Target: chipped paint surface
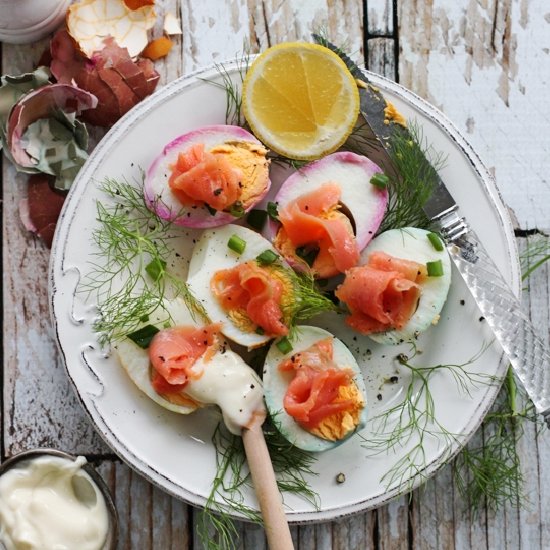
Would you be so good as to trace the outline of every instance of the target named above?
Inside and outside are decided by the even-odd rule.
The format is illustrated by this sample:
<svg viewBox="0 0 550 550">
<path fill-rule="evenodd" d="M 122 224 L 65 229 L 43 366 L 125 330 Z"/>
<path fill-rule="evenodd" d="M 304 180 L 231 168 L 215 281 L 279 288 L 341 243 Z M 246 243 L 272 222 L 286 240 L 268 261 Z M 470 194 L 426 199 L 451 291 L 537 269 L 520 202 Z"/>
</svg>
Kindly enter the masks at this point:
<svg viewBox="0 0 550 550">
<path fill-rule="evenodd" d="M 399 17 L 401 22 L 399 72 L 402 83 L 444 111 L 468 137 L 486 165 L 496 167 L 495 174 L 505 202 L 512 204 L 521 225 L 528 228 L 550 226 L 547 203 L 550 180 L 540 159 L 550 156 L 550 141 L 545 130 L 550 122 L 550 102 L 546 100 L 550 73 L 550 26 L 541 2 L 509 0 L 470 0 L 450 3 L 443 0 L 432 0 L 424 2 L 401 2 Z M 424 28 L 423 32 L 417 33 L 416 28 Z"/>
</svg>

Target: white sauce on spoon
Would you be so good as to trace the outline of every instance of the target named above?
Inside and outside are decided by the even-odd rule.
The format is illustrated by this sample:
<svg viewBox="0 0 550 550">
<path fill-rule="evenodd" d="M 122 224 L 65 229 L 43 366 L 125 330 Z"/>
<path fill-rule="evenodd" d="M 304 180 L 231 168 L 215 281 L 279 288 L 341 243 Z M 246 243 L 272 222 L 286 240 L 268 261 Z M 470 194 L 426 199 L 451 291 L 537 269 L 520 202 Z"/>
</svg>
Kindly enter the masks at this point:
<svg viewBox="0 0 550 550">
<path fill-rule="evenodd" d="M 233 434 L 240 435 L 242 429 L 250 423 L 255 413 L 264 411 L 262 382 L 253 370 L 243 360 L 240 356 L 229 350 L 219 352 L 206 361 L 203 355 L 194 363 L 191 370 L 202 374 L 199 379 L 190 378 L 184 392 L 191 398 L 204 404 L 215 404 L 220 407 L 226 427 Z"/>
<path fill-rule="evenodd" d="M 0 476 L 0 541 L 9 550 L 25 549 L 32 550 L 101 550 L 107 537 L 109 522 L 107 509 L 104 498 L 96 484 L 82 468 L 86 461 L 85 457 L 79 457 L 74 461 L 56 456 L 44 456 L 23 461 L 9 469 Z"/>
</svg>

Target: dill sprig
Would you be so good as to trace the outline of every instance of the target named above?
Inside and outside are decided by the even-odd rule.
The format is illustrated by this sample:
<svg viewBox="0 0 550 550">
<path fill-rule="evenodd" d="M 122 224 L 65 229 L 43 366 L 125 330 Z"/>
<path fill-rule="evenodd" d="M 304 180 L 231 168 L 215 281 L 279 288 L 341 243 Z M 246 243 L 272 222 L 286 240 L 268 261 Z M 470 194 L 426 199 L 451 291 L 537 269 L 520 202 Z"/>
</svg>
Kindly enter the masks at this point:
<svg viewBox="0 0 550 550">
<path fill-rule="evenodd" d="M 428 143 L 419 124 L 415 121 L 407 121 L 408 132 L 400 131 L 398 124 L 389 142 L 391 159 L 399 176 L 388 174 L 390 181 L 388 186 L 389 198 L 388 205 L 379 233 L 389 229 L 398 229 L 404 227 L 415 227 L 427 229 L 431 229 L 432 223 L 423 211 L 423 207 L 434 191 L 438 184 L 437 173 L 445 164 L 445 157 Z"/>
<path fill-rule="evenodd" d="M 238 531 L 233 518 L 226 510 L 230 509 L 239 513 L 252 522 L 262 524 L 262 519 L 260 513 L 245 504 L 244 489 L 251 484 L 242 438 L 232 434 L 220 423 L 213 434 L 212 442 L 216 450 L 216 473 L 208 499 L 203 509 L 199 514 L 197 525 L 197 533 L 203 545 L 210 550 L 231 550 L 238 547 Z M 291 493 L 300 495 L 319 509 L 319 496 L 310 488 L 305 478 L 306 475 L 316 475 L 312 468 L 315 458 L 309 453 L 295 447 L 284 438 L 274 426 L 273 420 L 268 420 L 263 427 L 264 434 L 274 470 L 277 475 L 277 484 L 282 494 Z M 212 537 L 212 530 L 217 534 Z"/>
<path fill-rule="evenodd" d="M 226 124 L 230 124 L 245 127 L 246 123 L 242 110 L 242 85 L 250 63 L 250 48 L 245 45 L 242 53 L 235 58 L 237 68 L 238 82 L 234 80 L 224 64 L 220 62 L 214 65 L 222 81 L 218 82 L 210 79 L 202 79 L 206 82 L 224 90 L 226 95 L 226 109 L 225 116 Z"/>
<path fill-rule="evenodd" d="M 374 455 L 394 451 L 398 448 L 405 451 L 393 467 L 385 473 L 381 481 L 389 488 L 397 486 L 401 492 L 410 491 L 419 478 L 422 482 L 427 478 L 425 444 L 428 438 L 436 438 L 444 449 L 443 462 L 449 458 L 454 443 L 460 443 L 460 436 L 451 432 L 439 421 L 435 403 L 430 387 L 430 381 L 435 374 L 442 373 L 449 375 L 460 391 L 466 395 L 470 395 L 472 390 L 482 385 L 498 383 L 494 376 L 469 370 L 466 368 L 479 359 L 489 345 L 484 345 L 476 354 L 463 363 L 429 366 L 416 366 L 410 363 L 418 353 L 414 344 L 411 358 L 401 353 L 397 358 L 401 366 L 407 369 L 409 381 L 404 393 L 403 400 L 377 416 L 372 421 L 372 433 L 363 445 Z"/>
<path fill-rule="evenodd" d="M 145 204 L 141 188 L 124 181 L 107 178 L 101 183 L 100 188 L 109 200 L 105 202 L 97 201 L 97 227 L 92 234 L 92 239 L 98 250 L 92 254 L 99 260 L 90 262 L 91 268 L 81 286 L 81 290 L 95 295 L 98 305 L 99 315 L 93 325 L 101 345 L 118 340 L 137 329 L 154 314 L 163 315 L 170 321 L 170 315 L 166 308 L 165 298 L 182 297 L 191 313 L 206 316 L 203 308 L 193 296 L 185 283 L 169 271 L 168 260 L 170 255 L 171 225 L 154 214 Z M 154 266 L 154 278 L 151 274 L 150 266 Z"/>
</svg>

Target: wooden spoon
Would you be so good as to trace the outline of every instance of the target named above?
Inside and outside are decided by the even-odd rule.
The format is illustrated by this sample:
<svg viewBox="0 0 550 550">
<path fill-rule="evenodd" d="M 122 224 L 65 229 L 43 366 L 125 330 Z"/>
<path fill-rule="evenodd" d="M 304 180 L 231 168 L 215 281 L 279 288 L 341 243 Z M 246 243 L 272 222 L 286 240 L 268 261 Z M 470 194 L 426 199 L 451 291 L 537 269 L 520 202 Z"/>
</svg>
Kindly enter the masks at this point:
<svg viewBox="0 0 550 550">
<path fill-rule="evenodd" d="M 282 498 L 277 486 L 274 470 L 264 437 L 262 428 L 265 418 L 265 412 L 255 413 L 251 423 L 241 431 L 250 472 L 264 522 L 267 539 L 270 550 L 290 550 L 294 549 L 289 527 L 283 507 Z"/>
</svg>

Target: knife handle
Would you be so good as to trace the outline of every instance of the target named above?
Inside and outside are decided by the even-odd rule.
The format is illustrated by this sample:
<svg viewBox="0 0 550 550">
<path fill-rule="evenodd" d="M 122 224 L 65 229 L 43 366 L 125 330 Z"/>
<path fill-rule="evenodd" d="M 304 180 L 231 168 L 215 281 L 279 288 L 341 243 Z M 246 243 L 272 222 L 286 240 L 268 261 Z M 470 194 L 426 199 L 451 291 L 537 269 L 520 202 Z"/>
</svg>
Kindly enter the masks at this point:
<svg viewBox="0 0 550 550">
<path fill-rule="evenodd" d="M 476 234 L 469 227 L 455 208 L 443 215 L 438 221 L 449 252 L 472 294 L 482 314 L 492 330 L 511 363 L 514 370 L 530 397 L 550 428 L 550 352 L 548 347 L 536 331 L 534 326 L 522 310 L 520 302 L 504 279 L 494 262 L 487 253 Z"/>
</svg>

